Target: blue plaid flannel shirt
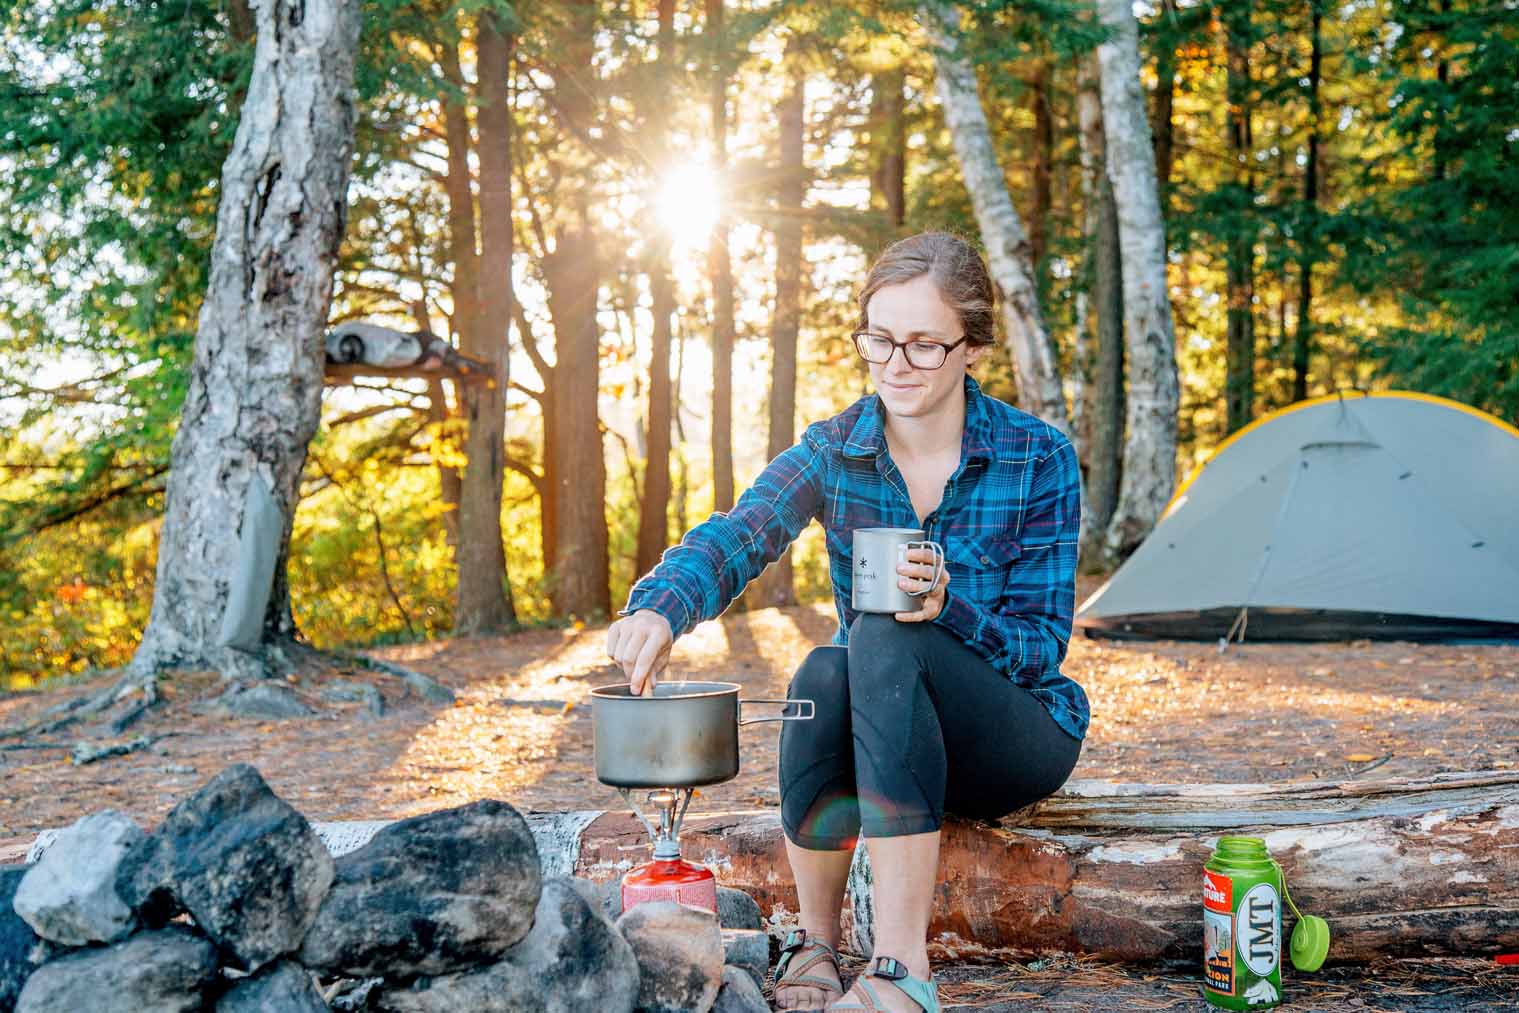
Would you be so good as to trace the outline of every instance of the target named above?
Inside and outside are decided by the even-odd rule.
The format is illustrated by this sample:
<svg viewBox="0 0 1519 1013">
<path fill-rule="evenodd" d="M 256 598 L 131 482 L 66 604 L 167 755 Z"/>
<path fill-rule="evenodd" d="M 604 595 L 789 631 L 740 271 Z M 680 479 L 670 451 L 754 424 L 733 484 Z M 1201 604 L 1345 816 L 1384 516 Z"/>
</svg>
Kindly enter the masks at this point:
<svg viewBox="0 0 1519 1013">
<path fill-rule="evenodd" d="M 961 463 L 946 483 L 942 502 L 920 526 L 904 480 L 887 451 L 879 397 L 868 395 L 835 417 L 809 426 L 799 442 L 772 460 L 728 514 L 716 513 L 687 533 L 633 589 L 623 615 L 650 608 L 666 618 L 677 637 L 719 614 L 816 518 L 824 526 L 839 627 L 832 642 L 844 646 L 856 613 L 851 607 L 851 533 L 856 527 L 921 527 L 944 547 L 950 582 L 944 609 L 933 621 L 952 632 L 1000 672 L 1040 700 L 1060 727 L 1078 740 L 1085 737 L 1090 709 L 1083 688 L 1060 672 L 1071 632 L 1080 509 L 1079 470 L 1073 446 L 1062 433 L 1039 419 L 984 394 L 968 375 Z"/>
</svg>

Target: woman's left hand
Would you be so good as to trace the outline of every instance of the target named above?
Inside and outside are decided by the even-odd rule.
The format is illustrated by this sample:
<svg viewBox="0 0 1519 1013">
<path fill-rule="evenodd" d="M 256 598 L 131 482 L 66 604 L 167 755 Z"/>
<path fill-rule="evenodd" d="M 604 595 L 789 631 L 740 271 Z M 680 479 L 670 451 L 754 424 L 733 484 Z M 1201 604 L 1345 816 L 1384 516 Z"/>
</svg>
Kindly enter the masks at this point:
<svg viewBox="0 0 1519 1013">
<path fill-rule="evenodd" d="M 934 574 L 934 554 L 930 549 L 909 549 L 906 555 L 907 561 L 897 565 L 899 587 L 908 592 L 916 593 L 927 587 Z M 949 574 L 945 567 L 937 583 L 922 596 L 922 606 L 918 611 L 895 613 L 895 619 L 904 622 L 920 622 L 931 621 L 939 615 L 944 607 Z"/>
</svg>

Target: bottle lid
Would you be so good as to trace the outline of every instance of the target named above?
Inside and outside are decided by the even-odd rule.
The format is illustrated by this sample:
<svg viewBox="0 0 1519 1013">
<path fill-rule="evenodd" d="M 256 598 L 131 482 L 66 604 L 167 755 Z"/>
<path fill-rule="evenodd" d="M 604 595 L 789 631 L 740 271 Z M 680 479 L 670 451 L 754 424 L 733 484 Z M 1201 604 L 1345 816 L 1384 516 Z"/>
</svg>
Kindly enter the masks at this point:
<svg viewBox="0 0 1519 1013">
<path fill-rule="evenodd" d="M 1294 967 L 1300 972 L 1311 973 L 1321 968 L 1327 955 L 1330 943 L 1330 930 L 1324 918 L 1312 915 L 1303 915 L 1297 922 L 1291 935 L 1289 956 Z"/>
</svg>

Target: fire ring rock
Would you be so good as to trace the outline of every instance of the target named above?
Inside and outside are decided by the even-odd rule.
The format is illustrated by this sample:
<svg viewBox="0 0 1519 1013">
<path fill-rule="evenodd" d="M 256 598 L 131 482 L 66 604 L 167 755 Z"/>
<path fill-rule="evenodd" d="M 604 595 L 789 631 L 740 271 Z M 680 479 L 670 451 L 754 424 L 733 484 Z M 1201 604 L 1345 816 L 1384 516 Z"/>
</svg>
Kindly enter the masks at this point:
<svg viewBox="0 0 1519 1013">
<path fill-rule="evenodd" d="M 392 981 L 459 971 L 500 957 L 529 932 L 542 887 L 537 847 L 526 820 L 508 804 L 488 800 L 405 820 L 383 827 L 366 846 L 338 860 L 336 880 L 301 950 L 300 959 L 306 966 L 358 978 L 382 976 Z"/>
<path fill-rule="evenodd" d="M 146 846 L 136 850 L 123 861 L 121 874 L 134 907 L 156 909 L 161 918 L 180 905 L 192 915 L 196 924 L 231 957 L 229 963 L 251 971 L 299 947 L 334 877 L 333 859 L 304 816 L 274 794 L 252 766 L 240 764 L 228 768 L 175 808 Z"/>
<path fill-rule="evenodd" d="M 54 959 L 40 967 L 29 977 L 16 1005 L 16 1013 L 70 1013 L 124 1011 L 135 1013 L 189 1013 L 203 1009 L 205 991 L 217 978 L 217 950 L 210 941 L 185 928 L 175 926 L 159 931 L 140 933 L 105 948 L 89 948 Z"/>
<path fill-rule="evenodd" d="M 638 1008 L 653 1013 L 703 1013 L 711 1008 L 721 987 L 724 964 L 723 940 L 716 915 L 707 911 L 671 902 L 647 902 L 624 913 L 616 925 L 632 947 L 640 968 L 640 985 Z"/>
<path fill-rule="evenodd" d="M 561 877 L 545 881 L 531 932 L 497 963 L 481 971 L 423 979 L 409 989 L 387 992 L 380 998 L 379 1008 L 390 1013 L 488 1013 L 529 1010 L 539 1013 L 580 1013 L 589 1009 L 602 1013 L 632 1013 L 639 992 L 640 970 L 632 949 L 602 912 L 601 899 L 595 887 L 585 881 Z"/>
<path fill-rule="evenodd" d="M 113 942 L 130 934 L 137 926 L 137 917 L 117 889 L 117 872 L 127 853 L 147 842 L 147 836 L 130 817 L 110 809 L 87 815 L 60 833 L 52 846 L 22 879 L 13 900 L 15 910 L 42 938 L 72 946 Z"/>
</svg>

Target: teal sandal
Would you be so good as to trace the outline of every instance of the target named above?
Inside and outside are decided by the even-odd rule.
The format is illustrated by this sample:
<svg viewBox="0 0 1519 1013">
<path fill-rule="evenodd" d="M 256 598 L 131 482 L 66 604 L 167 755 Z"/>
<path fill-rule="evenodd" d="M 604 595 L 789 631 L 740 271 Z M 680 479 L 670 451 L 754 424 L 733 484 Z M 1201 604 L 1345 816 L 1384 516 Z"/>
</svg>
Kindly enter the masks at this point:
<svg viewBox="0 0 1519 1013">
<path fill-rule="evenodd" d="M 824 943 L 809 939 L 805 929 L 796 929 L 787 935 L 775 971 L 774 989 L 798 987 L 816 988 L 836 998 L 843 995 L 842 984 L 809 973 L 822 962 L 831 963 L 835 975 L 839 976 L 839 958 L 836 950 Z M 825 1010 L 830 999 L 824 999 L 824 1006 L 792 1007 L 779 1007 L 786 1010 Z"/>
<path fill-rule="evenodd" d="M 909 997 L 926 1013 L 941 1013 L 937 983 L 931 978 L 927 981 L 915 978 L 908 973 L 905 965 L 893 958 L 881 956 L 873 960 L 868 971 L 854 983 L 864 994 L 866 1005 L 850 1000 L 839 1002 L 827 1008 L 831 1011 L 860 1011 L 881 1013 L 889 1010 L 869 978 L 878 978 L 886 981 Z"/>
</svg>

